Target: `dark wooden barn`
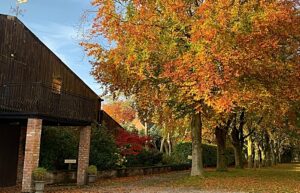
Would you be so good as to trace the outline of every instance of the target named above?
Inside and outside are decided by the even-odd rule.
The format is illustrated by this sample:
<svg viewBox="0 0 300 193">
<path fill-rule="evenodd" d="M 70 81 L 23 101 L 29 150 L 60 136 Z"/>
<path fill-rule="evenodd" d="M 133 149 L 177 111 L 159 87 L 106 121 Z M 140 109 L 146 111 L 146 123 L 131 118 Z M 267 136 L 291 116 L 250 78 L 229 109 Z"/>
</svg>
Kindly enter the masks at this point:
<svg viewBox="0 0 300 193">
<path fill-rule="evenodd" d="M 22 182 L 22 192 L 31 192 L 31 172 L 38 166 L 39 156 L 40 137 L 42 126 L 54 125 L 77 126 L 82 127 L 80 135 L 80 143 L 79 148 L 77 180 L 78 184 L 84 183 L 85 169 L 88 163 L 90 128 L 91 123 L 95 121 L 99 121 L 101 99 L 74 73 L 53 53 L 18 19 L 15 17 L 4 15 L 0 15 L 0 186 L 8 186 L 15 185 L 17 181 Z"/>
</svg>

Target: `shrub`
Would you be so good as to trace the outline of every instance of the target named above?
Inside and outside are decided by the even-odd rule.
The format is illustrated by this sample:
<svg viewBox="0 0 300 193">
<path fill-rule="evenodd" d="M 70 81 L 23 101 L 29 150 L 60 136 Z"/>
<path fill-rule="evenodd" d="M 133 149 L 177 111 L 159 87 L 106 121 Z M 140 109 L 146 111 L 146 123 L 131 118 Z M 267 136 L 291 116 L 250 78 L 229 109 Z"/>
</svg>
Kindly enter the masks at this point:
<svg viewBox="0 0 300 193">
<path fill-rule="evenodd" d="M 217 147 L 213 145 L 211 145 L 203 144 L 202 149 L 203 147 L 203 161 L 204 167 L 209 166 L 209 167 L 214 166 L 216 166 L 217 160 Z"/>
<path fill-rule="evenodd" d="M 178 159 L 177 161 L 175 156 L 171 156 L 167 154 L 163 154 L 162 163 L 165 165 L 170 165 L 179 163 L 183 163 L 185 162 L 180 162 Z"/>
<path fill-rule="evenodd" d="M 87 169 L 87 174 L 94 175 L 98 174 L 97 173 L 97 167 L 94 165 L 90 165 Z"/>
<path fill-rule="evenodd" d="M 127 157 L 127 161 L 125 165 L 128 167 L 134 167 L 141 166 L 139 167 L 150 166 L 154 166 L 160 164 L 161 164 L 162 160 L 163 154 L 157 150 L 154 149 L 148 150 L 143 149 L 139 154 L 135 155 L 128 155 Z"/>
<path fill-rule="evenodd" d="M 106 170 L 116 168 L 119 157 L 119 152 L 116 144 L 113 137 L 107 131 L 104 127 L 96 128 L 98 127 L 93 127 L 92 132 L 91 145 L 90 160 L 90 164 L 94 165 L 100 170 Z"/>
<path fill-rule="evenodd" d="M 121 155 L 125 156 L 132 155 L 138 155 L 143 149 L 147 141 L 151 140 L 150 139 L 149 137 L 141 136 L 140 137 L 137 133 L 126 131 L 128 130 L 123 129 L 119 129 L 116 138 L 116 143 L 118 147 L 120 150 Z"/>
<path fill-rule="evenodd" d="M 188 142 L 184 143 L 181 143 L 177 144 L 174 148 L 174 150 L 172 154 L 173 159 L 175 162 L 176 163 L 191 163 L 191 160 L 188 160 L 188 156 L 191 155 L 192 155 L 192 143 Z"/>
<path fill-rule="evenodd" d="M 45 181 L 46 179 L 47 171 L 46 169 L 42 167 L 37 167 L 39 168 L 34 169 L 32 173 L 32 176 L 35 181 Z"/>
<path fill-rule="evenodd" d="M 78 150 L 79 138 L 78 129 L 71 127 L 47 127 L 43 129 L 42 134 L 41 147 L 40 166 L 48 169 L 49 170 L 56 170 L 67 169 L 68 165 L 64 163 L 64 159 L 76 159 L 78 155 Z"/>
</svg>

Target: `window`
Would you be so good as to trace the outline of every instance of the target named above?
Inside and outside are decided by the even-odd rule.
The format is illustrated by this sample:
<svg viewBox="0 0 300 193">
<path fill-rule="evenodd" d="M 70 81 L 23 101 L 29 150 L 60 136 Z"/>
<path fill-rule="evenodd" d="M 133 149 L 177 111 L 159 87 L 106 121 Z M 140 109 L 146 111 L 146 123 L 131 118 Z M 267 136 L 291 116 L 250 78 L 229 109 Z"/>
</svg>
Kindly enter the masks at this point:
<svg viewBox="0 0 300 193">
<path fill-rule="evenodd" d="M 61 78 L 54 78 L 52 82 L 52 92 L 56 94 L 61 94 L 62 82 Z"/>
</svg>

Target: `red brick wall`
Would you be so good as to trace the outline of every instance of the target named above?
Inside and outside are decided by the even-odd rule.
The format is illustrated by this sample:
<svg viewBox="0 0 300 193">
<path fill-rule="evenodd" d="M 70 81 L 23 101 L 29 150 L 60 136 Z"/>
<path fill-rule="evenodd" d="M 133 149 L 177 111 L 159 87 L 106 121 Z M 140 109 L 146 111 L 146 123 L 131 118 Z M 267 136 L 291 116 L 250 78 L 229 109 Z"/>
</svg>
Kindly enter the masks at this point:
<svg viewBox="0 0 300 193">
<path fill-rule="evenodd" d="M 78 161 L 77 180 L 77 184 L 80 185 L 84 185 L 86 181 L 86 170 L 89 164 L 90 143 L 91 131 L 91 126 L 86 126 L 81 128 L 80 135 L 79 150 L 78 157 Z"/>
<path fill-rule="evenodd" d="M 31 192 L 32 190 L 32 171 L 36 168 L 38 167 L 40 150 L 41 131 L 42 129 L 42 120 L 40 119 L 28 119 L 27 129 L 26 136 L 25 152 L 24 163 L 23 171 L 22 188 L 22 192 Z"/>
</svg>

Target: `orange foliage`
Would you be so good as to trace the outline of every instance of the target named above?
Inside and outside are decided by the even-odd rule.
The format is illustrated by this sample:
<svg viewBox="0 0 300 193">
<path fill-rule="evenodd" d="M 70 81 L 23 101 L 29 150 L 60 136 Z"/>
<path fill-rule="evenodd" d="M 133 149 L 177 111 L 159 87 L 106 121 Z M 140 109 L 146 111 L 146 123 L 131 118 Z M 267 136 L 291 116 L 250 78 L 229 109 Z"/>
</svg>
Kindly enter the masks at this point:
<svg viewBox="0 0 300 193">
<path fill-rule="evenodd" d="M 112 118 L 118 122 L 118 123 L 123 124 L 130 122 L 135 118 L 136 112 L 129 104 L 128 102 L 121 101 L 117 101 L 108 104 L 104 104 L 103 106 L 103 110 L 109 114 Z"/>
<path fill-rule="evenodd" d="M 237 107 L 243 107 L 250 111 L 270 114 L 274 117 L 280 117 L 287 112 L 291 101 L 300 101 L 300 65 L 299 48 L 300 18 L 298 1 L 287 0 L 277 1 L 249 1 L 213 0 L 202 1 L 170 0 L 147 1 L 137 0 L 93 0 L 93 4 L 97 10 L 97 14 L 94 20 L 91 35 L 95 37 L 103 36 L 111 42 L 110 50 L 93 40 L 82 44 L 86 49 L 89 55 L 95 58 L 93 62 L 93 75 L 108 88 L 110 92 L 120 91 L 127 95 L 134 95 L 146 110 L 150 108 L 160 108 L 156 104 L 166 104 L 176 106 L 175 111 L 203 110 L 203 103 L 210 108 L 219 113 L 226 113 Z"/>
</svg>

